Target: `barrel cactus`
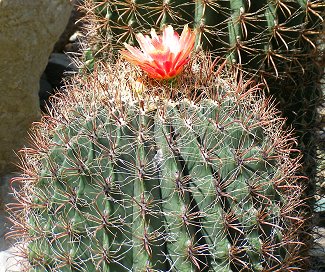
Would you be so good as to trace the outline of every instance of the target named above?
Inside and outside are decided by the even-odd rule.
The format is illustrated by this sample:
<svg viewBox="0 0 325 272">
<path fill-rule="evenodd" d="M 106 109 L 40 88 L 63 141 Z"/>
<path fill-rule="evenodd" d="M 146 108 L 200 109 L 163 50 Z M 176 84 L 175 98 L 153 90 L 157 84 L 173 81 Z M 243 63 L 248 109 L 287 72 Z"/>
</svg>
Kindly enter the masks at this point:
<svg viewBox="0 0 325 272">
<path fill-rule="evenodd" d="M 14 191 L 19 204 L 11 205 L 11 219 L 16 224 L 12 236 L 17 235 L 27 260 L 26 271 L 256 271 L 292 271 L 304 267 L 303 244 L 300 239 L 300 231 L 305 219 L 301 208 L 303 204 L 300 199 L 302 187 L 295 174 L 299 166 L 298 157 L 292 158 L 295 142 L 291 134 L 283 129 L 284 120 L 279 117 L 270 100 L 265 99 L 254 82 L 237 81 L 228 72 L 213 68 L 204 56 L 191 61 L 184 73 L 172 81 L 158 82 L 148 78 L 123 61 L 112 64 L 96 64 L 93 75 L 77 76 L 66 86 L 67 94 L 55 97 L 50 115 L 34 126 L 32 133 L 32 147 L 23 149 L 21 153 L 23 175 L 11 181 L 21 186 Z"/>
<path fill-rule="evenodd" d="M 273 75 L 297 69 L 301 70 L 300 64 L 303 60 L 303 55 L 312 53 L 311 48 L 315 48 L 317 34 L 320 30 L 323 15 L 325 8 L 323 1 L 292 0 L 280 1 L 263 0 L 259 1 L 239 0 L 205 1 L 200 0 L 194 1 L 177 0 L 173 1 L 120 1 L 86 0 L 80 7 L 86 11 L 85 21 L 95 23 L 90 25 L 89 36 L 94 39 L 89 43 L 95 45 L 95 53 L 104 56 L 110 47 L 119 48 L 126 42 L 132 44 L 136 43 L 135 34 L 140 33 L 149 33 L 151 28 L 159 29 L 164 25 L 168 24 L 179 30 L 187 24 L 197 32 L 197 44 L 219 55 L 226 56 L 234 63 L 239 64 L 247 69 L 255 71 L 262 71 Z"/>
</svg>

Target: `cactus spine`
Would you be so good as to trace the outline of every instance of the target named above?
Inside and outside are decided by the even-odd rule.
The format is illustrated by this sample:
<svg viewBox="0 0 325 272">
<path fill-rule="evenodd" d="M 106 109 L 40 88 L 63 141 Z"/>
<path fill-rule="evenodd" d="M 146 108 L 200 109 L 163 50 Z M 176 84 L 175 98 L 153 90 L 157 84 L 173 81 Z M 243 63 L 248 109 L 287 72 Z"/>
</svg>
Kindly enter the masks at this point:
<svg viewBox="0 0 325 272">
<path fill-rule="evenodd" d="M 246 70 L 262 72 L 271 75 L 279 75 L 293 70 L 301 72 L 301 67 L 305 54 L 310 55 L 315 45 L 316 32 L 320 31 L 323 13 L 325 9 L 323 1 L 307 1 L 303 0 L 285 1 L 274 1 L 266 0 L 260 1 L 238 0 L 208 1 L 187 1 L 183 0 L 173 1 L 113 1 L 89 0 L 81 7 L 87 10 L 86 21 L 92 21 L 96 24 L 98 32 L 94 35 L 95 43 L 99 43 L 97 50 L 104 54 L 110 46 L 120 48 L 124 42 L 135 43 L 135 33 L 149 33 L 151 28 L 159 29 L 165 24 L 171 24 L 176 29 L 181 30 L 186 23 L 197 31 L 197 44 L 203 44 L 204 49 L 208 49 L 217 55 L 226 56 L 234 63 L 238 64 Z M 92 24 L 92 29 L 90 34 L 95 32 Z"/>
<path fill-rule="evenodd" d="M 123 62 L 103 65 L 91 75 L 77 77 L 67 86 L 68 94 L 57 98 L 51 115 L 35 126 L 33 132 L 33 147 L 22 150 L 22 167 L 24 175 L 12 181 L 21 183 L 21 189 L 15 193 L 21 206 L 13 206 L 11 212 L 17 231 L 24 233 L 29 271 L 272 271 L 292 271 L 303 266 L 303 258 L 300 254 L 302 244 L 299 237 L 304 220 L 303 214 L 299 213 L 301 188 L 295 175 L 298 165 L 297 159 L 290 158 L 295 141 L 283 129 L 283 121 L 266 99 L 257 93 L 258 87 L 242 80 L 237 84 L 226 74 L 218 77 L 204 59 L 193 63 L 171 86 L 165 83 L 145 82 L 146 88 L 137 100 L 131 95 L 133 78 L 137 78 L 135 71 Z M 173 100 L 153 95 L 161 93 L 177 93 Z"/>
</svg>

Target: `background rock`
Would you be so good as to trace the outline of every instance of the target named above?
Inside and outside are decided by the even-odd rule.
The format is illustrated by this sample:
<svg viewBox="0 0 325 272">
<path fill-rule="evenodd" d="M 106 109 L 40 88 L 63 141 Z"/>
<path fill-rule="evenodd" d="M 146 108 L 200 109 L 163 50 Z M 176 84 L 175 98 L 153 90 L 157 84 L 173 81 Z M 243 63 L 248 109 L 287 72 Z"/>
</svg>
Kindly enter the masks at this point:
<svg viewBox="0 0 325 272">
<path fill-rule="evenodd" d="M 39 100 L 38 94 L 40 77 L 47 64 L 49 56 L 55 43 L 65 28 L 71 13 L 72 6 L 69 0 L 44 0 L 40 1 L 30 0 L 0 0 L 0 97 L 0 171 L 0 175 L 8 173 L 14 169 L 14 162 L 16 159 L 13 150 L 17 150 L 22 147 L 31 123 L 40 117 Z"/>
</svg>

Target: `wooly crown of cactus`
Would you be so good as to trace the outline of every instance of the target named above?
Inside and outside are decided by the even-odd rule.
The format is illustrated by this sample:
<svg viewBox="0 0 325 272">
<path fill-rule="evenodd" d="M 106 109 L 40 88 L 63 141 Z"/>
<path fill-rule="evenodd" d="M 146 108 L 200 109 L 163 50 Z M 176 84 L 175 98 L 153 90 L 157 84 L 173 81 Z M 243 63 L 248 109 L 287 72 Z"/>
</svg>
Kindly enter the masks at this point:
<svg viewBox="0 0 325 272">
<path fill-rule="evenodd" d="M 20 204 L 11 206 L 11 213 L 16 229 L 12 234 L 22 240 L 28 264 L 25 270 L 32 271 L 249 271 L 292 271 L 303 267 L 302 245 L 299 234 L 305 218 L 299 211 L 301 191 L 295 172 L 299 165 L 298 160 L 291 157 L 295 143 L 289 132 L 282 129 L 284 123 L 270 102 L 257 92 L 259 87 L 243 80 L 236 82 L 230 73 L 212 67 L 205 57 L 192 60 L 184 72 L 172 82 L 158 82 L 147 78 L 125 62 L 119 61 L 115 64 L 99 64 L 92 75 L 75 77 L 66 87 L 67 93 L 54 99 L 52 112 L 32 129 L 33 146 L 21 151 L 23 175 L 12 180 L 20 185 L 20 189 L 14 192 Z M 141 90 L 137 89 L 135 82 L 138 76 L 143 80 Z"/>
</svg>

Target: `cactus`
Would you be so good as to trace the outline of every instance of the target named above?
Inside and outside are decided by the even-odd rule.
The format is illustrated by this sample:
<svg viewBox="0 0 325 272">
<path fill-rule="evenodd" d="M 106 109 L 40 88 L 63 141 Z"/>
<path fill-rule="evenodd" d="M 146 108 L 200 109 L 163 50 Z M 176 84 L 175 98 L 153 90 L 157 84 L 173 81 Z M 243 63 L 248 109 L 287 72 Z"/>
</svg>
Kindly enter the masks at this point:
<svg viewBox="0 0 325 272">
<path fill-rule="evenodd" d="M 25 270 L 32 271 L 224 271 L 293 271 L 304 267 L 303 244 L 299 238 L 305 215 L 299 211 L 303 204 L 300 199 L 302 189 L 295 174 L 299 166 L 298 155 L 295 159 L 290 156 L 294 151 L 294 140 L 288 131 L 283 130 L 284 120 L 279 117 L 271 102 L 258 93 L 259 87 L 243 80 L 236 81 L 226 72 L 215 72 L 205 59 L 191 62 L 186 71 L 171 83 L 144 80 L 143 88 L 137 90 L 132 80 L 140 74 L 122 60 L 112 64 L 99 64 L 92 75 L 74 77 L 72 84 L 66 84 L 67 94 L 57 97 L 50 115 L 34 126 L 32 135 L 33 146 L 21 151 L 23 175 L 12 180 L 21 187 L 14 193 L 20 204 L 11 206 L 11 216 L 16 228 L 12 234 L 22 240 L 28 264 Z M 173 94 L 170 100 L 166 94 Z"/>
<path fill-rule="evenodd" d="M 239 64 L 247 70 L 263 72 L 269 75 L 277 75 L 295 70 L 301 72 L 300 62 L 303 62 L 306 53 L 310 54 L 315 45 L 316 33 L 320 31 L 323 13 L 325 9 L 323 1 L 292 0 L 288 1 L 265 1 L 234 0 L 212 1 L 186 1 L 182 0 L 174 1 L 116 1 L 88 0 L 80 7 L 87 11 L 85 21 L 95 23 L 96 27 L 91 24 L 89 34 L 93 34 L 97 30 L 96 34 L 92 36 L 97 47 L 97 53 L 107 54 L 109 46 L 120 48 L 123 42 L 136 44 L 135 33 L 149 33 L 151 28 L 159 29 L 166 24 L 172 25 L 176 29 L 181 30 L 185 24 L 189 24 L 197 33 L 197 44 L 202 44 L 205 50 L 211 50 L 215 55 L 227 56 L 231 62 Z"/>
</svg>

